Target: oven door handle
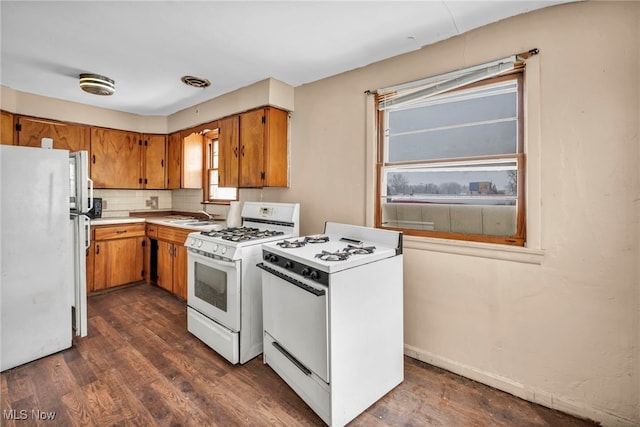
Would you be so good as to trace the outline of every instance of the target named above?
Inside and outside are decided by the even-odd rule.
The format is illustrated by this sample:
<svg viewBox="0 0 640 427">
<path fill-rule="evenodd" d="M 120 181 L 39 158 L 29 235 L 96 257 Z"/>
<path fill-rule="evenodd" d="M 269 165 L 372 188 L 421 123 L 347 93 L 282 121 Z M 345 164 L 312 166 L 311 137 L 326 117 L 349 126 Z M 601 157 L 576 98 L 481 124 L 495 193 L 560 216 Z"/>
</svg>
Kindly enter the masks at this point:
<svg viewBox="0 0 640 427">
<path fill-rule="evenodd" d="M 236 266 L 235 261 L 228 261 L 211 257 L 206 256 L 201 254 L 197 249 L 188 248 L 188 254 L 199 260 L 230 268 L 235 268 Z"/>
<path fill-rule="evenodd" d="M 312 294 L 319 297 L 326 294 L 325 290 L 318 289 L 288 276 L 274 269 L 267 266 L 262 263 L 258 263 L 257 267 L 293 285 L 298 287 L 303 290 Z"/>
<path fill-rule="evenodd" d="M 273 347 L 277 349 L 281 353 L 299 369 L 306 375 L 309 376 L 311 375 L 312 371 L 305 366 L 286 350 L 277 342 L 273 341 L 272 343 Z"/>
</svg>

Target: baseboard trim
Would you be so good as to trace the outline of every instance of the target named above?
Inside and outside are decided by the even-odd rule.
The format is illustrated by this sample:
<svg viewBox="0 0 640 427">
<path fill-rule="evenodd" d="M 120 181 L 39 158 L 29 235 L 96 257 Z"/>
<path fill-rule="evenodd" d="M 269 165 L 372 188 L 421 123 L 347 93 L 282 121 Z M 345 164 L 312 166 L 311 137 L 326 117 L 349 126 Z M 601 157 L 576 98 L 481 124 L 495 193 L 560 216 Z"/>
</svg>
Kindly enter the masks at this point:
<svg viewBox="0 0 640 427">
<path fill-rule="evenodd" d="M 405 344 L 404 349 L 405 355 L 481 383 L 495 388 L 521 398 L 525 400 L 581 418 L 595 421 L 600 423 L 604 426 L 637 426 L 638 422 L 605 412 L 584 404 L 567 400 L 543 390 L 532 388 L 504 377 L 453 361 Z"/>
</svg>

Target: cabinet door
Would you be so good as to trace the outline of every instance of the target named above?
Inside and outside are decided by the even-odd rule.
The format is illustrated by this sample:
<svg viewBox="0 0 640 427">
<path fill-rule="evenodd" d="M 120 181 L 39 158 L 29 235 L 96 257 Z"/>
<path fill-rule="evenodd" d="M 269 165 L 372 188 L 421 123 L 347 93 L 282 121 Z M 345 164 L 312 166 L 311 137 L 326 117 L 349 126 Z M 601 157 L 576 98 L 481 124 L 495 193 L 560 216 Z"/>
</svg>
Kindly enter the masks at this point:
<svg viewBox="0 0 640 427">
<path fill-rule="evenodd" d="M 157 284 L 164 289 L 173 292 L 173 257 L 174 245 L 165 241 L 158 240 L 157 272 Z"/>
<path fill-rule="evenodd" d="M 264 157 L 265 117 L 263 109 L 246 112 L 240 115 L 240 146 L 239 177 L 239 187 L 262 187 L 264 174 Z"/>
<path fill-rule="evenodd" d="M 17 132 L 18 138 L 17 144 L 21 146 L 40 147 L 42 138 L 51 138 L 53 141 L 53 148 L 68 150 L 72 152 L 83 150 L 90 151 L 89 134 L 89 128 L 85 126 L 25 117 L 19 117 L 17 123 L 19 131 Z"/>
<path fill-rule="evenodd" d="M 288 112 L 274 108 L 265 108 L 266 124 L 265 135 L 264 166 L 265 173 L 263 186 L 276 187 L 286 187 L 288 184 L 288 124 L 289 116 Z"/>
<path fill-rule="evenodd" d="M 0 123 L 1 127 L 0 140 L 0 144 L 5 145 L 13 145 L 14 128 L 13 123 L 13 114 L 4 111 L 0 111 Z"/>
<path fill-rule="evenodd" d="M 117 286 L 142 280 L 144 264 L 143 259 L 143 237 L 132 238 L 113 240 L 108 242 L 108 255 L 109 259 L 108 264 L 107 287 Z"/>
<path fill-rule="evenodd" d="M 125 131 L 97 128 L 91 128 L 91 173 L 95 188 L 107 188 L 136 189 L 142 187 L 141 139 L 139 134 Z"/>
<path fill-rule="evenodd" d="M 86 287 L 87 295 L 95 290 L 95 286 L 94 282 L 95 278 L 94 268 L 95 264 L 95 243 L 92 238 L 89 248 L 87 249 L 86 264 Z"/>
<path fill-rule="evenodd" d="M 186 301 L 187 298 L 187 248 L 180 245 L 174 245 L 173 274 L 173 293 Z"/>
<path fill-rule="evenodd" d="M 108 242 L 100 241 L 94 241 L 91 246 L 93 249 L 93 282 L 92 291 L 99 291 L 107 288 L 107 272 L 109 263 L 108 258 Z"/>
<path fill-rule="evenodd" d="M 181 174 L 182 180 L 181 188 L 189 188 L 198 189 L 202 188 L 203 166 L 204 138 L 200 133 L 193 133 L 183 137 L 182 146 L 182 167 Z"/>
<path fill-rule="evenodd" d="M 221 187 L 237 187 L 239 182 L 238 179 L 239 155 L 239 116 L 234 116 L 219 120 L 219 174 L 219 180 L 218 185 Z"/>
<path fill-rule="evenodd" d="M 175 133 L 170 134 L 168 138 L 167 159 L 167 189 L 177 189 L 181 188 L 181 178 L 182 146 L 182 139 L 180 131 Z"/>
<path fill-rule="evenodd" d="M 144 135 L 144 152 L 145 156 L 144 161 L 145 168 L 144 181 L 144 187 L 148 189 L 162 189 L 166 188 L 165 179 L 165 147 L 166 137 L 163 135 Z"/>
</svg>

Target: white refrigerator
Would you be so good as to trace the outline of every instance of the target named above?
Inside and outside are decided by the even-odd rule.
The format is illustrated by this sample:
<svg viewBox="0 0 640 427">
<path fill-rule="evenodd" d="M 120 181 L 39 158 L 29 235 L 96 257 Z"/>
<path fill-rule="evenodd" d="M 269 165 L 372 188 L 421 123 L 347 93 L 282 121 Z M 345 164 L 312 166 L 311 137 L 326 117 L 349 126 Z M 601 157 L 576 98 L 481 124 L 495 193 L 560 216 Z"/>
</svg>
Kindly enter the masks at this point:
<svg viewBox="0 0 640 427">
<path fill-rule="evenodd" d="M 73 334 L 87 336 L 86 289 L 86 250 L 89 246 L 90 226 L 89 218 L 84 214 L 89 210 L 93 191 L 88 178 L 87 152 L 70 153 L 64 150 L 1 145 L 0 150 L 0 222 L 1 226 L 0 243 L 0 372 L 71 347 Z"/>
</svg>

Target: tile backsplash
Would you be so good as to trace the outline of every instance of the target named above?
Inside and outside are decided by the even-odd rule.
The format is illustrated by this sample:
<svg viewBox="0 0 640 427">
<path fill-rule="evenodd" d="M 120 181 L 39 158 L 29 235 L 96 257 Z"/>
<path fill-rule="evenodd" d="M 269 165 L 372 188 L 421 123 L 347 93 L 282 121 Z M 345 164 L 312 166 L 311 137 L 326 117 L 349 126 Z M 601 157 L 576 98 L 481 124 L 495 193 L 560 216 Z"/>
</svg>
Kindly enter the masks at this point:
<svg viewBox="0 0 640 427">
<path fill-rule="evenodd" d="M 94 197 L 99 197 L 103 199 L 103 216 L 115 216 L 128 215 L 129 211 L 154 210 L 172 210 L 172 190 L 124 190 L 98 189 L 94 191 Z"/>
<path fill-rule="evenodd" d="M 96 189 L 93 196 L 103 198 L 103 217 L 122 216 L 126 216 L 132 211 L 138 212 L 147 210 L 151 212 L 159 210 L 170 210 L 184 212 L 196 212 L 203 209 L 202 199 L 203 197 L 203 191 L 199 189 L 159 190 L 130 190 Z M 225 205 L 205 205 L 204 209 L 211 214 L 217 214 L 226 216 L 229 207 Z"/>
</svg>

